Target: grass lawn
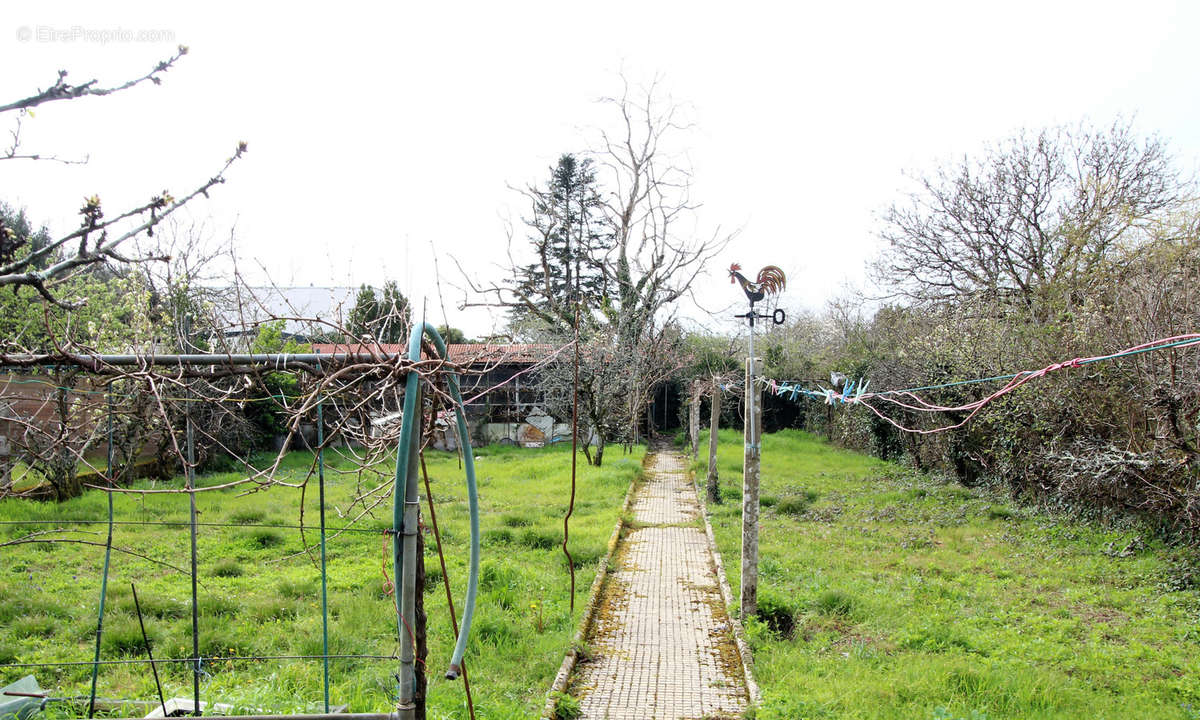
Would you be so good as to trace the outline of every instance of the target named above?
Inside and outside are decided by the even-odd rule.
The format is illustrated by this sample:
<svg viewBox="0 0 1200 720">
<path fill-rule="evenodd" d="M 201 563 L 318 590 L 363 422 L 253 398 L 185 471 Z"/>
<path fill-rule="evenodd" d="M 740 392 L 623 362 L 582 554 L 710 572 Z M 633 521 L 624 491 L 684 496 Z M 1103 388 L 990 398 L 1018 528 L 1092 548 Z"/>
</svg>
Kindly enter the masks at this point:
<svg viewBox="0 0 1200 720">
<path fill-rule="evenodd" d="M 628 486 L 640 472 L 643 448 L 628 456 L 610 454 L 602 470 L 579 465 L 579 488 L 571 530 L 571 549 L 578 565 L 575 617 L 568 613 L 568 571 L 561 549 L 562 517 L 568 502 L 570 449 L 562 445 L 536 450 L 492 446 L 476 450 L 482 515 L 483 555 L 479 601 L 467 661 L 479 718 L 524 718 L 537 715 L 569 643 Z M 204 657 L 321 654 L 320 578 L 314 557 L 292 556 L 303 548 L 298 529 L 263 527 L 298 523 L 302 499 L 299 490 L 278 487 L 255 494 L 222 491 L 197 495 L 201 522 L 240 524 L 238 528 L 202 527 L 199 534 L 200 638 Z M 104 548 L 72 544 L 27 544 L 0 548 L 0 663 L 91 661 Z M 114 552 L 109 580 L 102 658 L 145 658 L 129 583 L 135 582 L 156 659 L 191 655 L 190 579 L 183 573 L 132 555 Z M 329 541 L 330 653 L 392 655 L 398 649 L 392 600 L 382 592 L 383 534 L 346 532 Z M 201 698 L 274 713 L 319 711 L 322 707 L 321 661 L 206 662 Z M 432 535 L 426 545 L 430 718 L 466 718 L 462 685 L 442 678 L 453 642 Z M 455 455 L 435 452 L 427 457 L 458 612 L 465 591 L 468 538 L 465 483 Z M 393 705 L 395 660 L 331 660 L 331 703 L 348 704 L 351 712 L 390 710 Z M 189 563 L 188 527 L 117 525 L 113 544 L 186 569 Z M 94 492 L 62 504 L 0 500 L 0 520 L 104 520 L 107 516 L 105 494 Z M 117 496 L 116 521 L 188 521 L 187 495 Z M 148 665 L 102 666 L 99 696 L 151 700 L 156 694 Z M 0 668 L 0 686 L 32 672 L 41 684 L 61 696 L 87 695 L 91 668 L 81 666 L 55 669 Z M 347 464 L 332 461 L 327 476 L 328 525 L 340 528 L 356 477 L 336 471 Z M 34 531 L 65 527 L 78 531 L 67 536 L 103 544 L 107 525 L 0 525 L 0 543 Z M 191 697 L 191 672 L 182 664 L 160 665 L 166 696 Z M 311 453 L 294 453 L 287 458 L 284 480 L 300 480 L 311 464 Z M 376 531 L 391 526 L 390 500 L 358 525 Z M 315 477 L 304 501 L 306 525 L 318 525 Z M 220 484 L 236 476 L 216 474 L 200 478 L 199 484 Z M 306 539 L 314 544 L 319 535 L 310 528 Z"/>
<path fill-rule="evenodd" d="M 999 719 L 1004 718 L 1200 718 L 1200 574 L 1193 555 L 1153 540 L 1134 529 L 1114 529 L 1052 516 L 1008 503 L 1003 495 L 969 489 L 831 446 L 807 434 L 787 430 L 763 439 L 760 615 L 746 623 L 765 700 L 757 718 Z M 721 431 L 718 463 L 724 503 L 713 507 L 712 523 L 736 597 L 739 584 L 742 441 L 739 431 Z M 694 466 L 702 479 L 707 459 Z"/>
</svg>

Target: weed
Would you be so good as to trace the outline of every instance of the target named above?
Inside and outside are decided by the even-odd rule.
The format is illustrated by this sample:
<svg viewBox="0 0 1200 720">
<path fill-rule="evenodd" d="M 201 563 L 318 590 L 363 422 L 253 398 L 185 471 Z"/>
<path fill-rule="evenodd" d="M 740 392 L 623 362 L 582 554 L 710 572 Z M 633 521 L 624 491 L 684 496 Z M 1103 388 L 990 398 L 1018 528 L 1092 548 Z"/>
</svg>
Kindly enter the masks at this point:
<svg viewBox="0 0 1200 720">
<path fill-rule="evenodd" d="M 530 603 L 530 616 L 532 624 L 536 633 L 540 634 L 544 633 L 546 627 L 544 611 L 544 588 L 541 588 L 538 599 Z"/>
<path fill-rule="evenodd" d="M 9 625 L 9 629 L 15 638 L 36 637 L 50 637 L 59 631 L 59 623 L 55 617 L 40 615 L 27 615 L 16 619 Z"/>
<path fill-rule="evenodd" d="M 250 525 L 260 523 L 266 516 L 265 512 L 256 508 L 244 508 L 233 512 L 229 516 L 229 522 L 242 525 Z"/>
<path fill-rule="evenodd" d="M 256 528 L 245 535 L 253 548 L 264 549 L 275 547 L 281 545 L 285 542 L 283 535 L 276 530 L 268 528 Z"/>
<path fill-rule="evenodd" d="M 317 584 L 314 580 L 306 579 L 297 581 L 288 579 L 280 582 L 277 587 L 278 593 L 285 598 L 297 599 L 314 598 L 319 590 Z"/>
<path fill-rule="evenodd" d="M 838 590 L 826 590 L 819 595 L 814 605 L 817 612 L 823 615 L 843 617 L 850 616 L 854 611 L 856 604 L 855 598 L 848 593 Z"/>
<path fill-rule="evenodd" d="M 211 572 L 213 576 L 220 577 L 240 577 L 243 573 L 243 568 L 236 560 L 230 559 L 226 559 L 217 563 L 213 568 Z"/>
<path fill-rule="evenodd" d="M 561 543 L 561 536 L 558 532 L 532 529 L 527 529 L 520 534 L 519 540 L 520 544 L 533 549 L 546 550 L 554 548 Z"/>
<path fill-rule="evenodd" d="M 757 606 L 757 617 L 774 633 L 782 638 L 790 639 L 794 634 L 797 609 L 778 595 L 773 593 L 760 593 Z"/>
<path fill-rule="evenodd" d="M 141 628 L 136 618 L 127 615 L 114 613 L 105 619 L 101 642 L 102 651 L 107 654 L 120 656 L 144 653 L 145 649 Z M 154 625 L 147 622 L 146 631 L 152 642 L 157 638 L 158 634 Z"/>
<path fill-rule="evenodd" d="M 573 720 L 582 717 L 582 710 L 579 702 L 576 698 L 561 692 L 556 691 L 553 695 L 554 708 L 552 717 L 556 720 Z"/>
<path fill-rule="evenodd" d="M 480 643 L 484 643 L 497 648 L 512 642 L 515 636 L 515 631 L 508 623 L 494 617 L 486 616 L 477 619 L 472 629 L 473 634 L 477 635 Z"/>
<path fill-rule="evenodd" d="M 222 595 L 204 595 L 199 600 L 199 611 L 202 615 L 207 617 L 228 616 L 234 616 L 240 613 L 242 606 L 236 599 Z"/>
<path fill-rule="evenodd" d="M 988 716 L 980 710 L 972 709 L 969 714 L 965 716 L 952 713 L 944 707 L 937 707 L 931 716 L 931 720 L 988 720 Z"/>
<path fill-rule="evenodd" d="M 1009 520 L 1014 517 L 1014 513 L 1012 509 L 1006 506 L 1000 505 L 989 505 L 986 510 L 986 515 L 989 519 L 996 520 Z"/>
<path fill-rule="evenodd" d="M 518 514 L 506 514 L 501 517 L 501 522 L 505 527 L 516 528 L 527 527 L 533 525 L 534 521 L 526 515 Z"/>
<path fill-rule="evenodd" d="M 504 528 L 487 530 L 482 534 L 481 545 L 487 546 L 508 545 L 514 541 L 514 536 L 511 530 Z"/>
</svg>

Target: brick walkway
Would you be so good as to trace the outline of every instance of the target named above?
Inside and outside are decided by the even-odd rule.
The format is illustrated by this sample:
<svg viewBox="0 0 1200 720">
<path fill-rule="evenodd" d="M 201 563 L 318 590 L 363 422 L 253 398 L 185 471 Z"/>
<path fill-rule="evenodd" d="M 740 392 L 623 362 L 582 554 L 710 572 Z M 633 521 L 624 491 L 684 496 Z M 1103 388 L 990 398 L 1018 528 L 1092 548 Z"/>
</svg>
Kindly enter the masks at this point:
<svg viewBox="0 0 1200 720">
<path fill-rule="evenodd" d="M 747 704 L 747 693 L 693 489 L 685 470 L 685 460 L 676 452 L 660 449 L 651 456 L 646 480 L 634 500 L 634 528 L 626 534 L 615 554 L 616 569 L 605 584 L 593 633 L 586 642 L 595 652 L 594 659 L 579 664 L 568 688 L 579 699 L 584 718 L 615 720 L 727 718 L 739 717 Z"/>
</svg>

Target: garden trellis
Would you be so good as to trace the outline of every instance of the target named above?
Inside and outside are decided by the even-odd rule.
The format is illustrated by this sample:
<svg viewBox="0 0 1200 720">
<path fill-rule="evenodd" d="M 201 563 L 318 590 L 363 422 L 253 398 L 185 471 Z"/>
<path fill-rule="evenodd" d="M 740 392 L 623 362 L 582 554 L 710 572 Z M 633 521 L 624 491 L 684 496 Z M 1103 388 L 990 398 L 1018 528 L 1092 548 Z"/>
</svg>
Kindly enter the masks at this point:
<svg viewBox="0 0 1200 720">
<path fill-rule="evenodd" d="M 93 670 L 89 715 L 93 714 L 99 666 L 150 663 L 139 659 L 100 660 L 100 653 L 109 566 L 113 549 L 112 528 L 127 524 L 154 525 L 154 521 L 124 521 L 113 517 L 113 494 L 187 494 L 189 498 L 190 570 L 173 568 L 191 576 L 192 657 L 154 660 L 158 664 L 185 662 L 193 669 L 193 712 L 199 711 L 203 659 L 200 654 L 197 573 L 197 535 L 199 528 L 223 525 L 198 521 L 196 495 L 237 486 L 254 493 L 278 484 L 306 490 L 308 480 L 290 484 L 277 479 L 283 449 L 267 470 L 252 469 L 241 480 L 205 487 L 195 486 L 195 428 L 191 408 L 200 404 L 257 402 L 264 398 L 243 392 L 265 373 L 302 372 L 312 381 L 306 392 L 274 398 L 288 415 L 285 448 L 300 435 L 303 420 L 316 416 L 315 466 L 309 469 L 318 479 L 320 518 L 319 563 L 322 582 L 322 654 L 208 658 L 208 662 L 268 659 L 320 659 L 323 664 L 325 712 L 329 712 L 329 660 L 342 658 L 399 660 L 396 717 L 412 717 L 418 698 L 418 641 L 423 632 L 417 625 L 418 506 L 417 474 L 425 428 L 422 391 L 429 392 L 433 413 L 441 403 L 454 410 L 467 483 L 471 533 L 468 587 L 461 628 L 452 616 L 457 638 L 447 677 L 465 676 L 462 658 L 470 631 L 479 567 L 478 498 L 475 490 L 473 460 L 456 367 L 446 362 L 446 347 L 433 327 L 424 323 L 414 328 L 404 355 L 374 352 L 337 354 L 293 353 L 250 354 L 110 355 L 75 353 L 2 356 L 0 363 L 11 368 L 70 367 L 107 380 L 108 448 L 103 484 L 88 483 L 106 492 L 108 501 L 108 537 L 104 544 L 63 537 L 65 530 L 39 530 L 1 544 L 81 542 L 106 548 L 96 632 L 96 652 L 91 661 L 49 665 L 90 665 Z M 391 564 L 397 584 L 395 604 L 399 656 L 330 653 L 326 583 L 325 452 L 334 440 L 355 441 L 359 470 L 379 460 L 393 442 L 397 447 L 393 482 L 358 491 L 356 499 L 365 509 L 333 530 L 335 536 L 343 532 L 380 532 L 354 527 L 354 522 L 389 496 L 393 498 L 392 528 L 384 531 L 391 539 Z M 171 416 L 167 403 L 182 403 L 186 408 L 182 447 L 168 421 L 164 428 L 185 470 L 185 488 L 120 488 L 111 482 L 115 471 L 112 453 L 113 382 L 143 383 L 165 420 Z M 375 436 L 361 423 L 352 423 L 371 403 L 403 397 L 404 410 L 398 431 Z M 6 663 L 0 667 L 32 667 L 41 663 Z M 302 516 L 299 524 L 285 526 L 306 531 Z M 329 406 L 336 410 L 331 420 L 324 411 Z M 55 520 L 45 523 L 61 526 L 74 524 Z M 305 540 L 303 553 L 315 550 Z M 207 392 L 194 392 L 201 385 Z"/>
</svg>

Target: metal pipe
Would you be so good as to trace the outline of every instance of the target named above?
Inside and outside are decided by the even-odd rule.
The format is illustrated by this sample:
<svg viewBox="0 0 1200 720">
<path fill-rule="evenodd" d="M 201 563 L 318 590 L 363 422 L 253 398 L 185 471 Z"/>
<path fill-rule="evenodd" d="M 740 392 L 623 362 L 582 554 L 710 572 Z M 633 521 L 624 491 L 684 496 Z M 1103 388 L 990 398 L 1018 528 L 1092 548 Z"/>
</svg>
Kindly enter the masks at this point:
<svg viewBox="0 0 1200 720">
<path fill-rule="evenodd" d="M 417 495 L 414 459 L 419 449 L 421 423 L 418 416 L 419 375 L 409 372 L 406 379 L 405 399 L 401 422 L 401 439 L 398 444 L 393 506 L 393 527 L 395 534 L 393 543 L 394 571 L 399 583 L 404 576 L 403 557 L 401 550 L 401 534 L 408 526 L 416 530 Z M 477 594 L 480 550 L 478 497 L 472 448 L 457 374 L 451 372 L 446 375 L 449 393 L 454 404 L 468 492 L 471 539 L 468 585 L 462 621 L 449 667 L 446 674 L 449 679 L 456 679 L 461 672 L 460 666 L 472 622 Z M 424 322 L 415 325 L 410 335 L 408 357 L 420 358 L 422 336 L 428 335 L 441 357 L 447 356 L 446 344 L 434 326 Z M 401 702 L 412 697 L 403 691 L 412 686 L 412 666 L 402 663 L 399 686 Z M 398 629 L 402 642 L 407 631 L 405 627 L 404 599 L 396 597 Z M 412 567 L 415 587 L 415 540 L 414 536 Z M 415 490 L 409 493 L 410 485 Z"/>
<path fill-rule="evenodd" d="M 205 353 L 148 355 L 126 354 L 97 354 L 67 353 L 59 355 L 41 354 L 0 354 L 0 366 L 9 365 L 27 366 L 58 363 L 66 359 L 76 364 L 89 366 L 106 365 L 132 366 L 149 365 L 235 365 L 248 364 L 271 365 L 278 369 L 288 369 L 292 364 L 309 365 L 321 363 L 375 362 L 381 360 L 389 362 L 408 358 L 405 354 L 381 352 L 377 353 L 360 352 L 356 353 L 245 353 L 237 354 Z"/>
<path fill-rule="evenodd" d="M 192 640 L 194 661 L 193 666 L 193 715 L 197 716 L 201 715 L 200 688 L 201 661 L 199 651 L 199 635 L 197 571 L 197 517 L 196 494 L 189 491 L 190 510 L 190 536 Z M 186 415 L 186 449 L 187 455 L 186 488 L 190 490 L 194 488 L 195 474 L 194 432 L 190 406 Z"/>
<path fill-rule="evenodd" d="M 422 387 L 418 379 L 415 388 L 406 389 L 404 422 L 413 417 L 410 431 L 405 435 L 402 431 L 401 442 L 409 447 L 406 460 L 402 504 L 402 521 L 393 536 L 394 547 L 400 560 L 395 565 L 397 584 L 396 600 L 400 621 L 400 654 L 401 664 L 399 700 L 403 706 L 414 702 L 417 683 L 415 676 L 416 642 L 416 578 L 419 495 L 418 484 L 419 454 L 421 438 L 420 425 L 422 402 Z M 407 414 L 410 395 L 415 409 L 412 415 Z M 395 493 L 400 494 L 402 488 L 397 484 Z M 416 378 L 416 374 L 410 374 L 410 378 Z"/>
<path fill-rule="evenodd" d="M 399 714 L 395 713 L 315 713 L 311 714 L 273 715 L 241 715 L 221 716 L 222 720 L 401 720 Z M 144 720 L 138 716 L 128 718 L 112 718 L 107 720 Z"/>
<path fill-rule="evenodd" d="M 317 402 L 317 436 L 318 448 L 317 452 L 319 489 L 320 527 L 322 610 L 323 668 L 324 690 L 324 712 L 329 713 L 329 689 L 330 685 L 329 674 L 328 611 L 326 555 L 326 532 L 324 456 L 323 411 L 323 402 Z"/>
<path fill-rule="evenodd" d="M 150 663 L 159 699 L 159 705 L 166 713 L 165 701 L 160 680 L 152 653 L 151 645 L 146 631 L 135 584 L 131 581 L 131 590 L 140 629 L 147 654 L 147 657 Z"/>
</svg>

